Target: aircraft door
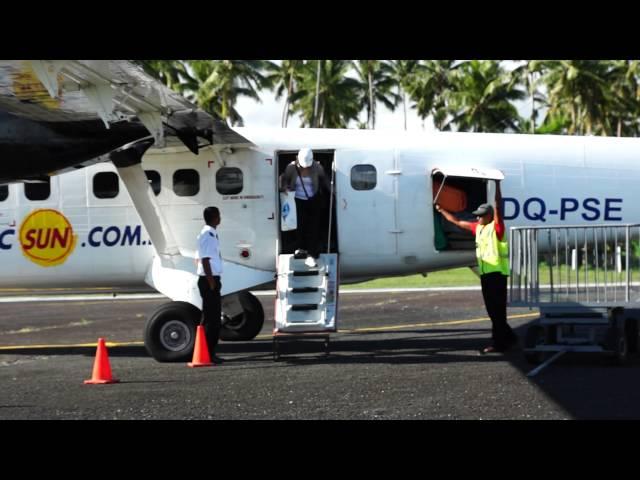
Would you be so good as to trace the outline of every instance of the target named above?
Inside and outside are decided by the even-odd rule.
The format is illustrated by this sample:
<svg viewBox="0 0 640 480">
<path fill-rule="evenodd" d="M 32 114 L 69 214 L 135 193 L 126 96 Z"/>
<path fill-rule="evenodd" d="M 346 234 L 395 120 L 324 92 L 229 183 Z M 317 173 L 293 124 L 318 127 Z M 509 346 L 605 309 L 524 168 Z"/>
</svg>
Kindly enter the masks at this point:
<svg viewBox="0 0 640 480">
<path fill-rule="evenodd" d="M 486 168 L 455 166 L 434 168 L 431 173 L 433 202 L 437 203 L 461 220 L 472 222 L 476 221 L 476 217 L 472 212 L 482 203 L 494 203 L 495 193 L 495 181 L 504 180 L 504 175 L 500 171 Z M 434 241 L 436 250 L 440 251 L 449 250 L 475 250 L 475 238 L 470 232 L 463 230 L 448 222 L 439 213 L 434 215 Z"/>
<path fill-rule="evenodd" d="M 223 253 L 224 257 L 241 265 L 267 270 L 273 269 L 274 262 L 273 255 L 277 238 L 277 216 L 276 203 L 274 157 L 272 152 L 263 152 L 250 149 L 238 149 L 230 153 L 221 152 L 220 157 L 216 157 L 215 167 L 211 173 L 212 181 L 212 190 L 209 203 L 221 207 L 222 219 L 221 229 L 224 233 Z"/>
<path fill-rule="evenodd" d="M 374 253 L 377 257 L 397 254 L 397 239 L 398 231 L 396 223 L 397 183 L 397 176 L 394 172 L 394 150 L 381 151 L 347 150 L 335 150 L 336 178 L 336 207 L 338 238 L 341 254 L 353 256 L 370 256 Z"/>
</svg>

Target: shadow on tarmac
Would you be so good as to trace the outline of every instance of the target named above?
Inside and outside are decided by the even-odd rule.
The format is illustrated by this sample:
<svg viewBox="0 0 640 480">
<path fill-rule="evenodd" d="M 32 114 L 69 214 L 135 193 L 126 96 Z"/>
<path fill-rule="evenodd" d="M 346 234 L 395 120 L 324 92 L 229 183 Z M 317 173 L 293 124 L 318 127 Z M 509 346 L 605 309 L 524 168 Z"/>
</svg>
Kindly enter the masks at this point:
<svg viewBox="0 0 640 480">
<path fill-rule="evenodd" d="M 619 365 L 610 357 L 595 353 L 566 353 L 534 377 L 527 379 L 564 409 L 574 419 L 600 420 L 605 419 L 640 419 L 640 383 L 637 379 L 640 368 L 640 354 L 629 354 L 629 361 L 624 365 Z M 534 322 L 532 321 L 514 328 L 520 339 L 520 348 L 515 356 L 507 354 L 503 358 L 508 361 L 525 376 L 538 365 L 527 362 L 522 351 L 526 329 Z"/>
<path fill-rule="evenodd" d="M 450 355 L 440 359 L 435 357 L 437 353 L 476 350 L 485 345 L 476 338 L 460 339 L 463 335 L 474 335 L 485 330 L 481 329 L 452 330 L 440 329 L 434 330 L 424 329 L 412 331 L 403 330 L 397 333 L 417 335 L 413 337 L 375 339 L 390 332 L 365 332 L 367 339 L 355 339 L 353 334 L 336 334 L 331 337 L 330 351 L 336 358 L 328 357 L 333 363 L 363 362 L 368 358 L 370 362 L 411 363 L 418 361 L 433 361 L 452 362 L 477 357 L 477 353 L 454 356 Z M 273 340 L 256 340 L 248 342 L 224 342 L 219 345 L 217 351 L 220 355 L 262 354 L 258 357 L 272 359 L 273 349 Z M 4 351 L 0 353 L 15 355 L 46 355 L 55 356 L 66 355 L 96 356 L 96 346 L 86 347 L 29 347 Z M 280 350 L 283 356 L 318 352 L 324 354 L 324 346 L 322 340 L 300 337 L 295 337 L 280 341 Z M 144 346 L 108 346 L 109 357 L 150 357 Z M 254 355 L 239 359 L 231 359 L 232 362 L 256 360 Z"/>
<path fill-rule="evenodd" d="M 325 356 L 323 340 L 298 338 L 280 342 L 280 359 L 274 363 L 272 339 L 247 342 L 222 342 L 217 352 L 228 361 L 224 364 L 240 370 L 267 368 L 283 368 L 323 364 L 332 365 L 355 364 L 440 364 L 470 362 L 508 362 L 524 376 L 536 366 L 526 363 L 522 350 L 523 338 L 529 323 L 514 328 L 520 339 L 520 346 L 504 354 L 479 355 L 479 350 L 488 344 L 489 328 L 455 329 L 432 329 L 398 330 L 401 338 L 389 338 L 390 332 L 366 332 L 333 334 L 329 346 L 330 356 Z M 603 355 L 583 354 L 567 354 L 537 376 L 529 380 L 575 419 L 640 419 L 640 383 L 638 379 L 640 360 L 638 355 L 631 356 L 627 365 L 619 367 Z M 95 357 L 96 347 L 28 348 L 0 352 L 11 355 L 77 355 Z M 109 357 L 149 357 L 144 346 L 109 347 Z M 12 408 L 1 404 L 0 408 Z"/>
</svg>

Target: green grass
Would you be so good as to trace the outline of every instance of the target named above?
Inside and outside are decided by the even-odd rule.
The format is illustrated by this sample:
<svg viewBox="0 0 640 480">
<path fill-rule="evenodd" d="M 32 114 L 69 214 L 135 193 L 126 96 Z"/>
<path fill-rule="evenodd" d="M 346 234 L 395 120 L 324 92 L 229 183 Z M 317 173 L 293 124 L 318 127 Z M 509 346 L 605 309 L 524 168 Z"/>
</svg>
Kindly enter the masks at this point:
<svg viewBox="0 0 640 480">
<path fill-rule="evenodd" d="M 341 288 L 350 289 L 389 288 L 414 288 L 468 286 L 480 286 L 480 280 L 468 267 L 459 268 L 430 273 L 425 277 L 419 274 L 406 276 L 382 278 L 361 283 L 345 285 Z M 549 267 L 541 263 L 539 277 L 542 284 L 549 283 Z M 609 269 L 607 278 L 608 282 L 623 281 L 624 277 L 614 275 Z M 591 268 L 588 273 L 588 284 L 595 281 L 595 271 Z M 640 277 L 640 270 L 632 269 L 632 280 L 637 282 Z M 579 269 L 579 283 L 583 284 L 585 280 L 583 267 Z M 570 283 L 575 284 L 576 271 L 570 271 Z M 562 270 L 562 282 L 566 282 L 567 270 L 565 266 Z M 604 271 L 600 270 L 598 274 L 599 283 L 604 281 Z M 559 283 L 558 271 L 554 268 L 554 282 Z"/>
<path fill-rule="evenodd" d="M 480 279 L 468 268 L 465 267 L 430 273 L 425 278 L 421 275 L 413 275 L 398 277 L 388 277 L 355 284 L 344 285 L 344 289 L 375 288 L 408 288 L 439 287 L 462 286 L 480 286 Z"/>
<path fill-rule="evenodd" d="M 577 274 L 579 284 L 597 282 L 604 283 L 606 274 L 607 282 L 611 283 L 616 282 L 624 282 L 626 278 L 626 269 L 621 273 L 616 272 L 610 267 L 605 274 L 603 267 L 597 270 L 591 267 L 587 270 L 581 265 L 578 270 Z M 553 268 L 553 276 L 554 283 L 566 283 L 567 281 L 571 284 L 576 284 L 576 271 L 564 266 L 561 269 Z M 541 264 L 539 270 L 539 280 L 541 284 L 547 284 L 551 282 L 550 270 L 547 265 Z M 629 273 L 632 281 L 637 281 L 640 277 L 640 270 L 636 268 L 630 268 Z M 585 279 L 585 271 L 587 279 Z"/>
</svg>

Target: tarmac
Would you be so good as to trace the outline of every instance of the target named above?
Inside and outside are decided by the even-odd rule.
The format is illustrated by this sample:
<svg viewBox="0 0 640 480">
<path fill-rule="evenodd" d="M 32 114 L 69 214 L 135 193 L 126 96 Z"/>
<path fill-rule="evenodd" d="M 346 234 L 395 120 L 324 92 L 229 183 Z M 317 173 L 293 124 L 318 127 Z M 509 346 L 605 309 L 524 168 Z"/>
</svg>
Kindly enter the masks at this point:
<svg viewBox="0 0 640 480">
<path fill-rule="evenodd" d="M 257 338 L 248 342 L 221 342 L 218 354 L 228 360 L 221 366 L 192 369 L 181 363 L 159 363 L 148 356 L 141 339 L 146 316 L 167 299 L 118 296 L 108 299 L 87 295 L 81 300 L 21 301 L 20 296 L 0 306 L 0 419 L 199 419 L 289 419 L 384 420 L 388 419 L 453 420 L 640 419 L 640 360 L 635 356 L 622 368 L 602 356 L 567 354 L 534 378 L 525 377 L 533 367 L 525 361 L 521 348 L 504 354 L 479 355 L 478 350 L 487 345 L 491 329 L 479 291 L 424 291 L 365 293 L 341 293 L 337 333 L 331 334 L 329 357 L 325 357 L 322 342 L 310 339 L 284 343 L 280 361 L 273 361 L 273 296 L 262 293 L 259 297 L 265 311 L 265 326 Z M 83 385 L 91 375 L 98 337 L 106 337 L 112 373 L 121 382 L 109 385 Z M 509 322 L 522 339 L 527 326 L 538 316 L 535 310 L 509 309 Z"/>
</svg>

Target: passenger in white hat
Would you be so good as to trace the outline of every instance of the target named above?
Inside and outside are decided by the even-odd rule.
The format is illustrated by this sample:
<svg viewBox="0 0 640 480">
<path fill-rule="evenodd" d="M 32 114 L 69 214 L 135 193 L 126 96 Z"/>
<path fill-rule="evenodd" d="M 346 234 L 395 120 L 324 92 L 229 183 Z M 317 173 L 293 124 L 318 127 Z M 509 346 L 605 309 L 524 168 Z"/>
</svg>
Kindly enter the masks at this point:
<svg viewBox="0 0 640 480">
<path fill-rule="evenodd" d="M 309 263 L 315 267 L 315 261 L 319 256 L 319 237 L 318 232 L 321 203 L 319 192 L 323 188 L 330 193 L 330 185 L 322 165 L 318 162 L 313 160 L 313 151 L 309 148 L 303 148 L 298 151 L 297 160 L 289 163 L 280 178 L 280 191 L 295 191 L 297 218 L 297 235 L 296 250 L 305 250 L 312 258 Z"/>
</svg>

